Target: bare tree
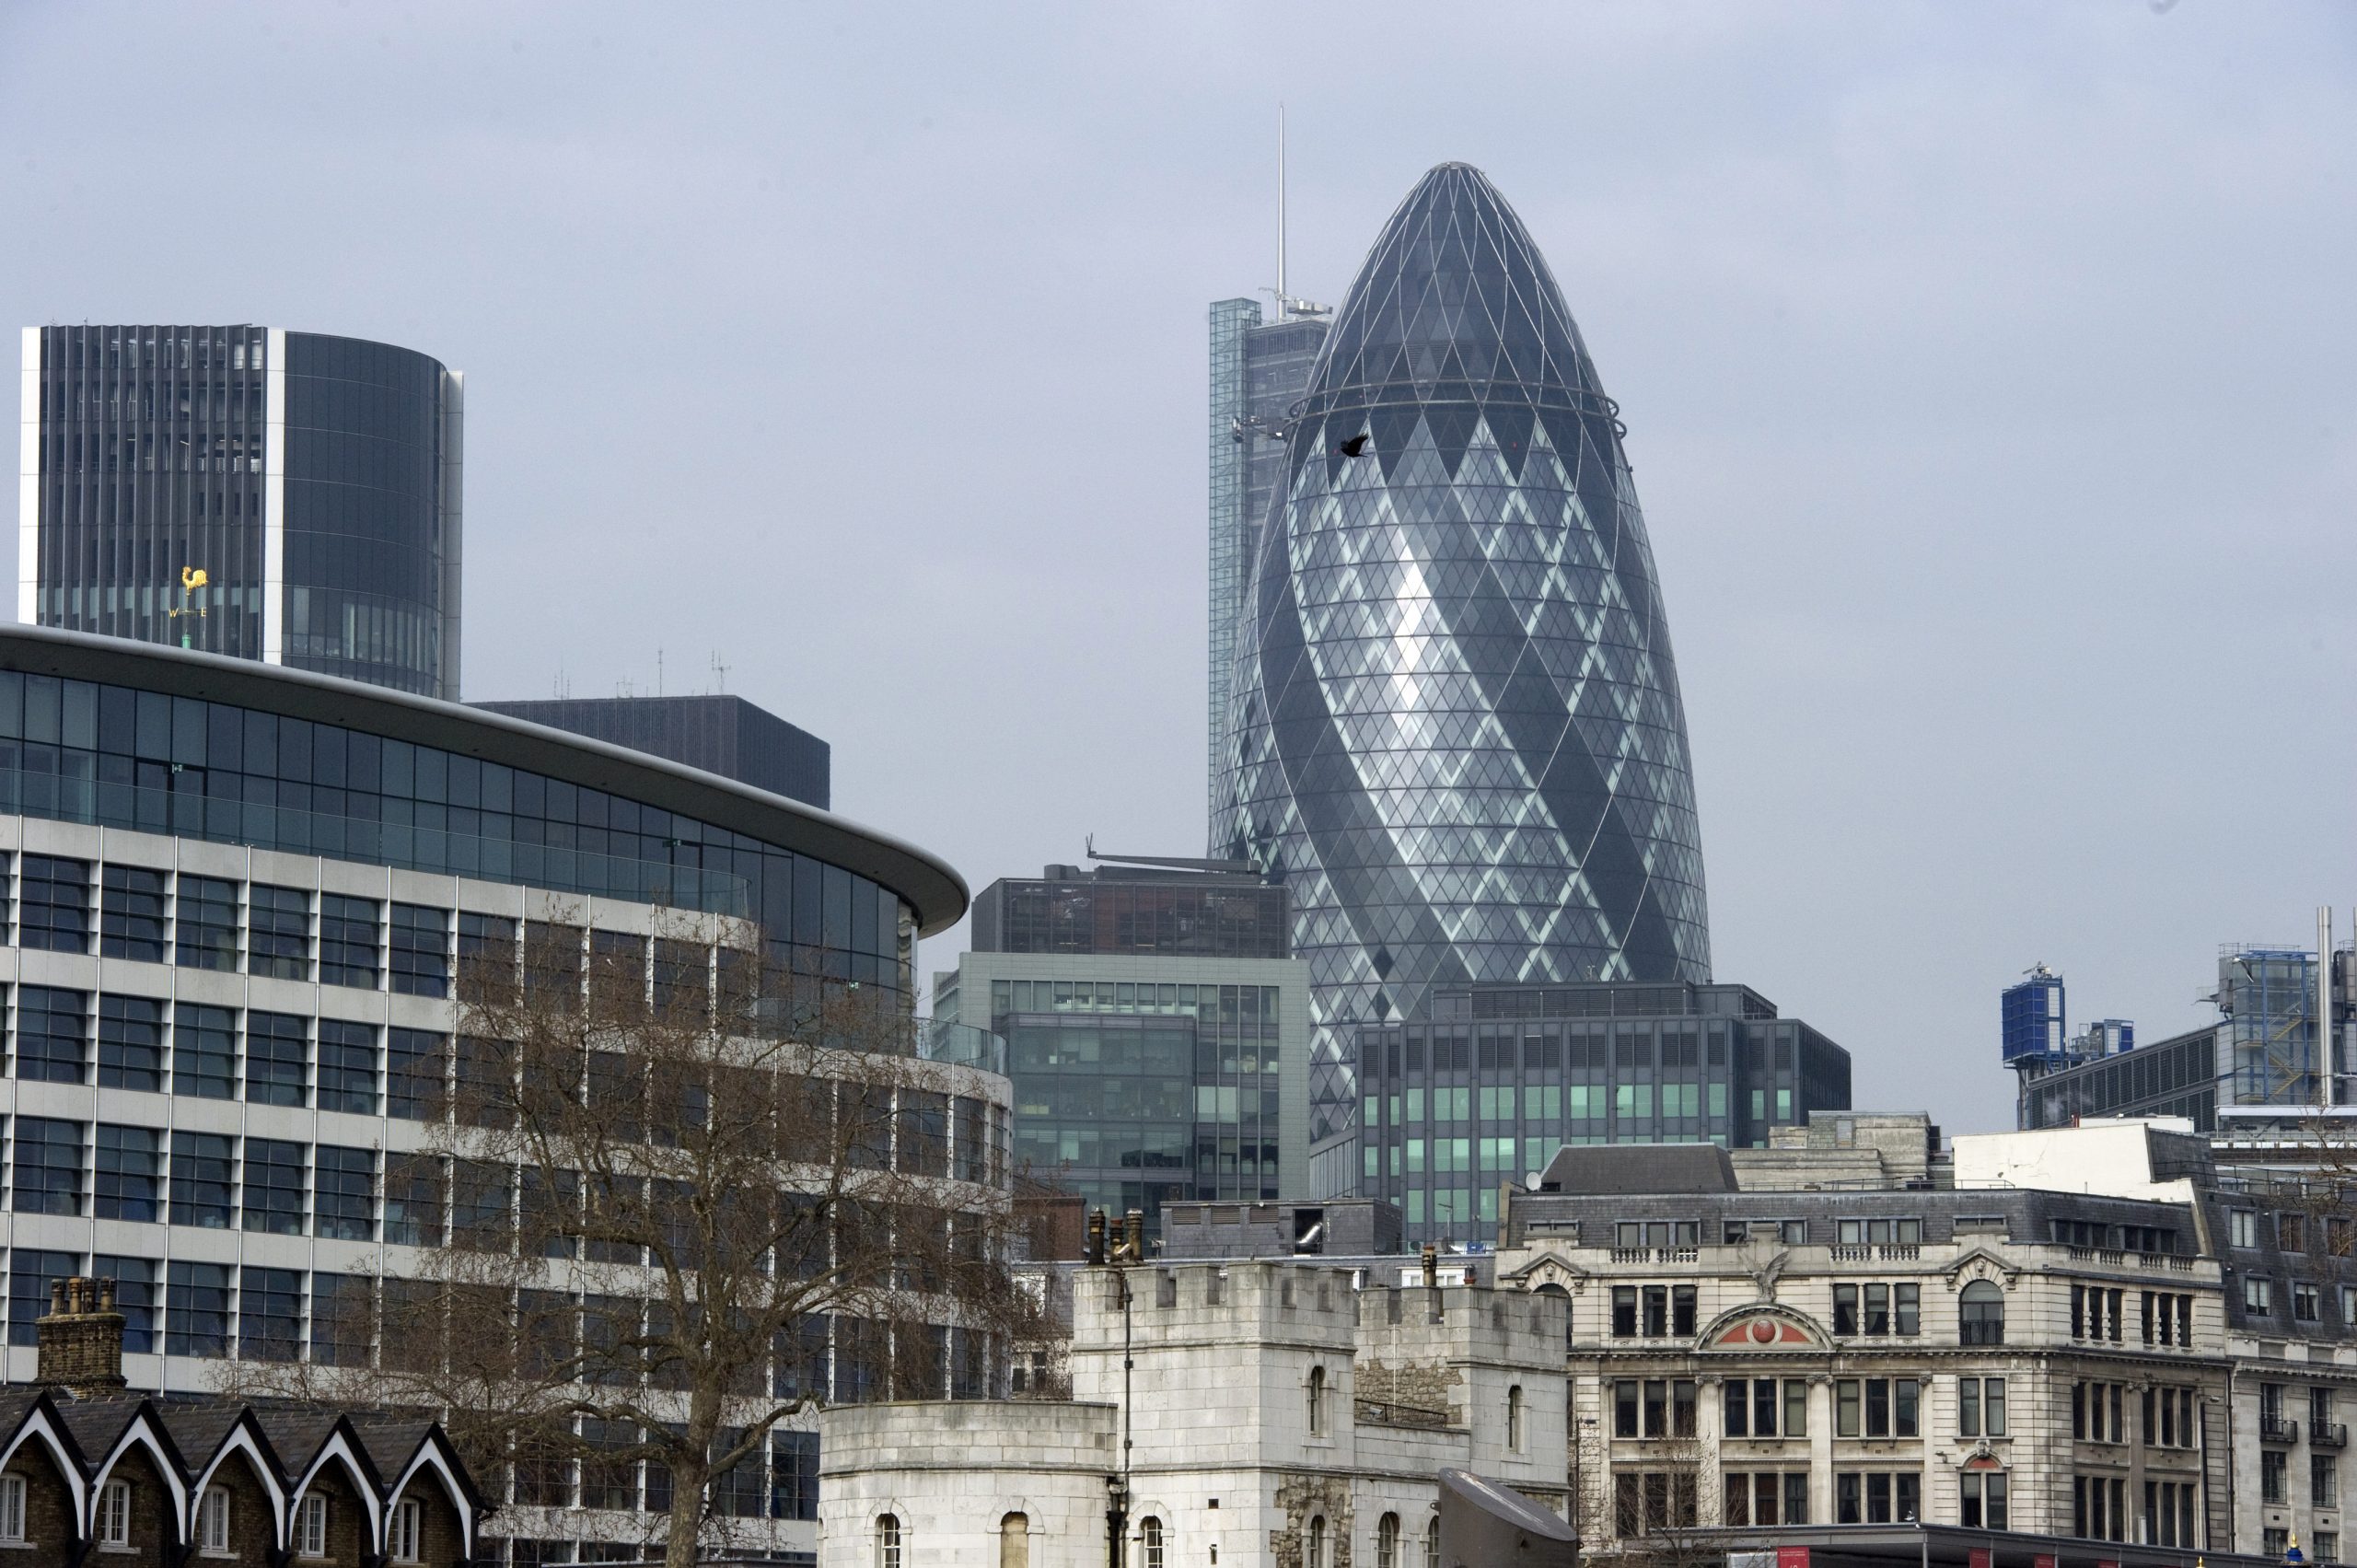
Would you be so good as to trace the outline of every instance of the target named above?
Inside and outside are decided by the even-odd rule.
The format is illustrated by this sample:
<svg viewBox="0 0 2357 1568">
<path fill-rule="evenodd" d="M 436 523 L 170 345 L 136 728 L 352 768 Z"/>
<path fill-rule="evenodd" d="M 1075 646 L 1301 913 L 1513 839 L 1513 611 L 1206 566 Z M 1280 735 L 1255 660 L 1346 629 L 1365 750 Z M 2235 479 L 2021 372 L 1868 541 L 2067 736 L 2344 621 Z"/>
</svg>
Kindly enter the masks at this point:
<svg viewBox="0 0 2357 1568">
<path fill-rule="evenodd" d="M 512 1463 L 519 1501 L 561 1501 L 554 1478 L 577 1463 L 586 1504 L 612 1494 L 641 1461 L 670 1492 L 662 1551 L 669 1568 L 687 1568 L 737 1465 L 758 1466 L 772 1428 L 826 1396 L 830 1353 L 837 1398 L 940 1398 L 951 1384 L 988 1393 L 993 1354 L 1028 1310 L 1005 1268 L 1005 1211 L 989 1118 L 914 1052 L 912 1023 L 888 994 L 806 985 L 798 1016 L 783 1016 L 773 998 L 792 988 L 717 929 L 679 916 L 649 942 L 554 921 L 531 925 L 518 951 L 493 950 L 461 970 L 454 1059 L 423 1064 L 397 1093 L 436 1097 L 424 1149 L 388 1160 L 387 1214 L 447 1214 L 447 1244 L 421 1253 L 417 1276 L 380 1282 L 377 1352 L 264 1370 L 284 1392 L 436 1409 L 472 1460 Z M 329 1331 L 365 1346 L 366 1328 Z"/>
</svg>

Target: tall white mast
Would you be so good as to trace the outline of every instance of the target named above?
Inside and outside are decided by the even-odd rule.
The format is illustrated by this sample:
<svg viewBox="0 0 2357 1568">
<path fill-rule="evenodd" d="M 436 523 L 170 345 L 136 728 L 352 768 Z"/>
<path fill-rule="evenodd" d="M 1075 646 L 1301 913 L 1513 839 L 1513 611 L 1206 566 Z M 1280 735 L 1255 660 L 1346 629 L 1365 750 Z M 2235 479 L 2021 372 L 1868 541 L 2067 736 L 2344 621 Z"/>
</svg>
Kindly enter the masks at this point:
<svg viewBox="0 0 2357 1568">
<path fill-rule="evenodd" d="M 1279 108 L 1277 176 L 1278 211 L 1278 235 L 1276 290 L 1278 319 L 1283 319 L 1288 312 L 1286 269 L 1286 201 L 1285 180 L 1284 109 L 1281 101 Z"/>
</svg>

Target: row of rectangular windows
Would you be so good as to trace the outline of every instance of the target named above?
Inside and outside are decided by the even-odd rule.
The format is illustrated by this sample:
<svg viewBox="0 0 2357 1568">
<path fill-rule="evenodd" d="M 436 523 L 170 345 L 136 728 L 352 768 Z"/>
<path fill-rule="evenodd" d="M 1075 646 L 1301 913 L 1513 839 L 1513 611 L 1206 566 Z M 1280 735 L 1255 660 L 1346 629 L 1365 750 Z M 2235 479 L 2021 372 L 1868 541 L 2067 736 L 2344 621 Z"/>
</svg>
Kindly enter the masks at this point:
<svg viewBox="0 0 2357 1568">
<path fill-rule="evenodd" d="M 1615 1475 L 1616 1525 L 1621 1536 L 1632 1538 L 1691 1527 L 1697 1523 L 1692 1475 L 1677 1472 L 1620 1471 Z M 1804 1526 L 1809 1522 L 1808 1475 L 1804 1471 L 1730 1471 L 1723 1477 L 1724 1526 Z M 1835 1474 L 1834 1523 L 1842 1524 L 1913 1523 L 1921 1516 L 1922 1472 L 1842 1470 Z M 2072 1534 L 2082 1539 L 2127 1540 L 2129 1482 L 2119 1478 L 2073 1476 Z M 2143 1488 L 2143 1540 L 2151 1545 L 2195 1546 L 2195 1482 L 2146 1481 Z M 2008 1476 L 2002 1470 L 1965 1470 L 1959 1477 L 1959 1524 L 1967 1528 L 2010 1529 Z M 2320 1532 L 2314 1540 L 2318 1562 L 2339 1562 L 2339 1532 Z M 2282 1529 L 2272 1529 L 2267 1554 L 2281 1557 L 2288 1544 Z"/>
<path fill-rule="evenodd" d="M 440 1283 L 257 1265 L 97 1255 L 89 1262 L 101 1276 L 115 1281 L 117 1311 L 124 1318 L 124 1353 L 348 1367 L 378 1365 L 419 1370 L 414 1344 L 436 1338 L 400 1331 L 413 1315 L 432 1311 Z M 935 1324 L 896 1324 L 842 1315 L 812 1314 L 794 1335 L 780 1334 L 766 1363 L 749 1369 L 776 1399 L 838 1403 L 993 1397 L 993 1344 L 984 1331 Z M 496 1288 L 486 1300 L 467 1304 L 506 1327 L 514 1354 L 555 1365 L 578 1353 L 582 1346 L 625 1344 L 647 1331 L 647 1317 L 665 1308 L 629 1297 L 527 1290 L 517 1297 Z M 52 1283 L 82 1272 L 78 1253 L 18 1248 L 8 1258 L 8 1342 L 36 1344 L 36 1321 L 49 1310 Z M 680 1392 L 685 1385 L 668 1365 L 652 1365 L 627 1376 L 601 1368 L 599 1383 Z"/>
<path fill-rule="evenodd" d="M 14 1146 L 0 1190 L 16 1212 L 292 1235 L 317 1237 L 360 1241 L 378 1240 L 378 1162 L 375 1149 L 252 1136 L 99 1122 L 22 1115 L 0 1119 L 0 1144 L 13 1132 Z M 458 1237 L 506 1224 L 518 1182 L 515 1167 L 462 1159 L 450 1166 L 434 1155 L 392 1155 L 384 1169 L 382 1240 L 429 1248 L 444 1243 L 446 1209 Z M 888 1122 L 879 1116 L 872 1151 L 853 1150 L 855 1163 L 977 1183 L 995 1179 L 1004 1167 L 1004 1120 L 980 1101 L 958 1098 L 955 1103 L 956 1144 L 952 1146 L 950 1097 L 904 1089 Z M 531 1170 L 521 1181 L 527 1212 L 554 1225 L 556 1213 Z M 562 1198 L 577 1214 L 578 1190 Z"/>
<path fill-rule="evenodd" d="M 455 958 L 513 965 L 519 925 L 515 918 L 458 911 L 453 953 L 453 911 L 434 906 L 376 900 L 110 863 L 101 867 L 94 933 L 90 863 L 29 854 L 20 856 L 16 935 L 22 948 L 87 954 L 346 987 L 441 998 L 448 996 Z M 595 928 L 586 934 L 590 955 L 602 970 L 644 974 L 652 952 L 656 983 L 697 985 L 704 977 L 709 951 L 699 944 Z M 561 962 L 585 940 L 581 928 L 529 923 L 536 961 Z"/>
</svg>

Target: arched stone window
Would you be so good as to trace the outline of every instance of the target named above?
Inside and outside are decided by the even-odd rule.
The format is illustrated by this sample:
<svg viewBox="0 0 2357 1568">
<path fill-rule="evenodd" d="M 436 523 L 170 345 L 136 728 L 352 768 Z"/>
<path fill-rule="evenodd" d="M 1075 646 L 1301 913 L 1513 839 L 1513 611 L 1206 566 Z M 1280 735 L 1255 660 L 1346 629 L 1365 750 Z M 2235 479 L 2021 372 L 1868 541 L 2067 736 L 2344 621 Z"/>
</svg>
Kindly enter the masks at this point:
<svg viewBox="0 0 2357 1568">
<path fill-rule="evenodd" d="M 1327 1426 L 1327 1370 L 1322 1365 L 1311 1367 L 1306 1388 L 1306 1414 L 1308 1432 L 1313 1436 L 1325 1436 Z"/>
<path fill-rule="evenodd" d="M 1506 1410 L 1506 1446 L 1510 1452 L 1521 1453 L 1525 1443 L 1525 1416 L 1524 1389 L 1519 1386 L 1513 1386 L 1508 1389 Z"/>
<path fill-rule="evenodd" d="M 1148 1516 L 1141 1521 L 1140 1533 L 1142 1568 L 1166 1568 L 1165 1541 L 1163 1525 L 1157 1516 Z"/>
<path fill-rule="evenodd" d="M 1426 1568 L 1440 1568 L 1441 1560 L 1440 1546 L 1440 1521 L 1436 1512 L 1429 1518 L 1425 1537 L 1425 1555 Z"/>
<path fill-rule="evenodd" d="M 876 1555 L 875 1568 L 903 1568 L 902 1533 L 900 1522 L 895 1515 L 884 1514 L 877 1517 L 875 1527 Z"/>
<path fill-rule="evenodd" d="M 1960 1343 L 1967 1345 L 2001 1345 L 2003 1342 L 2004 1311 L 2003 1293 L 1999 1286 L 1988 1281 L 1976 1281 L 1965 1286 L 1959 1296 Z"/>
<path fill-rule="evenodd" d="M 1318 1514 L 1311 1518 L 1308 1525 L 1303 1568 L 1329 1568 L 1327 1551 L 1328 1525 L 1324 1516 Z"/>
<path fill-rule="evenodd" d="M 1028 1539 L 1029 1535 L 1028 1516 L 1021 1512 L 1008 1512 L 1000 1520 L 999 1568 L 1029 1568 Z"/>
<path fill-rule="evenodd" d="M 1376 1539 L 1376 1568 L 1402 1568 L 1399 1559 L 1400 1526 L 1399 1516 L 1394 1513 L 1385 1513 L 1378 1521 Z"/>
</svg>

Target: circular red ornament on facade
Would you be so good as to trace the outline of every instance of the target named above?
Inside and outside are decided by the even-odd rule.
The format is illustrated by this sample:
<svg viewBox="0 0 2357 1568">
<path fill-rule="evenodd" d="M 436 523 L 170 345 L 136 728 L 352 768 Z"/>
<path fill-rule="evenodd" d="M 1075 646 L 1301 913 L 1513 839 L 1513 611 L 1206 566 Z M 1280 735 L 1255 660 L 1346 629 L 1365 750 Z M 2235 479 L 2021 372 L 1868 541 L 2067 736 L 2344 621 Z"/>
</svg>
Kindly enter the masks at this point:
<svg viewBox="0 0 2357 1568">
<path fill-rule="evenodd" d="M 1776 1336 L 1776 1327 L 1770 1321 L 1763 1319 L 1756 1319 L 1749 1325 L 1748 1331 L 1749 1336 L 1754 1342 L 1761 1344 L 1770 1343 Z"/>
</svg>

